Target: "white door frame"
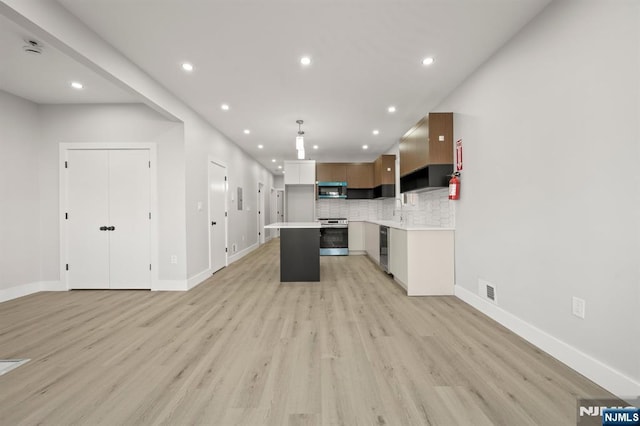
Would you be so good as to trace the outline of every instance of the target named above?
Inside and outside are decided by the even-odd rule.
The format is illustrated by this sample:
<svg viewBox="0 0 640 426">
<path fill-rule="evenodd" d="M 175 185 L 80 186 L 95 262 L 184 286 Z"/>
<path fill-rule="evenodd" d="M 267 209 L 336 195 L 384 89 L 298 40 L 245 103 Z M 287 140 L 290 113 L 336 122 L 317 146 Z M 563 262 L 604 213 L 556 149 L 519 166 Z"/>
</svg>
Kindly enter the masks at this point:
<svg viewBox="0 0 640 426">
<path fill-rule="evenodd" d="M 275 209 L 276 213 L 276 218 L 275 222 L 283 222 L 285 221 L 284 217 L 285 207 L 285 195 L 284 189 L 278 188 L 276 188 L 276 205 Z M 280 194 L 281 198 L 282 198 L 281 203 L 282 208 L 280 212 L 278 209 L 278 194 Z M 280 229 L 276 229 L 274 237 L 279 237 L 280 235 Z"/>
<path fill-rule="evenodd" d="M 277 218 L 277 192 L 275 188 L 271 185 L 270 192 L 269 218 L 269 223 L 273 223 L 278 221 Z M 269 233 L 269 239 L 273 239 L 276 234 L 275 229 L 271 229 Z"/>
<path fill-rule="evenodd" d="M 257 187 L 258 187 L 257 200 L 257 215 L 258 239 L 258 244 L 259 246 L 265 243 L 265 228 L 264 230 L 265 222 L 265 186 L 262 182 L 258 182 Z"/>
<path fill-rule="evenodd" d="M 68 150 L 125 150 L 129 149 L 144 150 L 149 150 L 149 157 L 151 162 L 150 183 L 150 257 L 152 265 L 151 274 L 151 290 L 156 290 L 159 281 L 158 274 L 159 267 L 158 252 L 157 199 L 157 147 L 155 143 L 123 143 L 116 142 L 112 143 L 59 143 L 59 237 L 60 242 L 59 249 L 59 261 L 60 281 L 65 289 L 69 291 L 68 276 L 66 269 L 68 258 L 67 246 L 68 238 L 65 215 L 67 208 L 68 197 L 65 165 Z"/>
<path fill-rule="evenodd" d="M 211 201 L 211 191 L 209 187 L 211 178 L 209 174 L 209 167 L 214 164 L 224 169 L 226 178 L 225 183 L 225 187 L 224 206 L 226 214 L 224 218 L 224 225 L 225 247 L 229 247 L 228 240 L 228 195 L 229 186 L 228 173 L 228 168 L 225 163 L 224 163 L 209 155 L 207 165 L 207 198 L 208 214 L 207 225 L 208 235 L 209 257 L 209 270 L 211 271 L 213 267 L 211 263 L 213 244 L 211 233 L 210 224 L 212 222 Z M 227 249 L 225 252 L 225 259 L 224 264 L 226 268 L 228 265 L 228 258 L 229 254 Z"/>
</svg>

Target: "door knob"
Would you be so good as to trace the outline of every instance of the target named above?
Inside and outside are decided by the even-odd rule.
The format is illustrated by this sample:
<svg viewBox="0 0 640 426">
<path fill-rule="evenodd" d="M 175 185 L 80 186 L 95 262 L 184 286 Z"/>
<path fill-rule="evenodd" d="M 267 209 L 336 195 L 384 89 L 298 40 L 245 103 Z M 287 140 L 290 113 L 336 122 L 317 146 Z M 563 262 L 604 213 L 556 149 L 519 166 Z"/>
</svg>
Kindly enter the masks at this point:
<svg viewBox="0 0 640 426">
<path fill-rule="evenodd" d="M 217 224 L 217 222 L 211 222 L 212 226 Z"/>
<path fill-rule="evenodd" d="M 109 226 L 111 227 L 107 227 L 108 232 L 109 231 L 113 231 L 115 230 L 115 226 Z"/>
<path fill-rule="evenodd" d="M 101 231 L 107 231 L 108 227 L 107 229 L 107 226 L 102 226 L 98 229 Z"/>
</svg>

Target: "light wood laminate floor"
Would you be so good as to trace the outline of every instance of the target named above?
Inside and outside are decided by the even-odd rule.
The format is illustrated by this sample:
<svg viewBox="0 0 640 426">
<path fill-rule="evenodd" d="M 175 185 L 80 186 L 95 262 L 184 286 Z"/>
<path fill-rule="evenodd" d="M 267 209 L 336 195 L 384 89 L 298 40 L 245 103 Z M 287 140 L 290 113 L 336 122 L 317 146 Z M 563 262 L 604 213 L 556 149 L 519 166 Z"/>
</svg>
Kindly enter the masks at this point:
<svg viewBox="0 0 640 426">
<path fill-rule="evenodd" d="M 611 397 L 605 391 L 454 297 L 407 297 L 401 288 L 363 256 L 321 258 L 321 283 L 279 283 L 279 242 L 275 239 L 188 292 L 99 291 L 43 292 L 0 304 L 0 358 L 32 358 L 30 362 L 0 377 L 0 424 L 74 424 L 343 425 L 575 425 L 577 397 Z"/>
</svg>

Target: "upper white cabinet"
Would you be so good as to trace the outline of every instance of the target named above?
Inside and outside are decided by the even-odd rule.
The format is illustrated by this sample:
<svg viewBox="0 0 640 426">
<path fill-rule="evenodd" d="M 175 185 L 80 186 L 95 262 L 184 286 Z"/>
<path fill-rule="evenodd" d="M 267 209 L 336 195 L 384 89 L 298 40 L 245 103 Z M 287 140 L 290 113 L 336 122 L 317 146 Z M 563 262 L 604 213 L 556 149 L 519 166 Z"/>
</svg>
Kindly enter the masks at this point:
<svg viewBox="0 0 640 426">
<path fill-rule="evenodd" d="M 316 181 L 316 164 L 315 160 L 300 160 L 298 161 L 284 161 L 284 167 L 285 171 L 284 180 L 285 185 L 295 185 L 299 184 L 304 185 L 314 185 Z"/>
</svg>

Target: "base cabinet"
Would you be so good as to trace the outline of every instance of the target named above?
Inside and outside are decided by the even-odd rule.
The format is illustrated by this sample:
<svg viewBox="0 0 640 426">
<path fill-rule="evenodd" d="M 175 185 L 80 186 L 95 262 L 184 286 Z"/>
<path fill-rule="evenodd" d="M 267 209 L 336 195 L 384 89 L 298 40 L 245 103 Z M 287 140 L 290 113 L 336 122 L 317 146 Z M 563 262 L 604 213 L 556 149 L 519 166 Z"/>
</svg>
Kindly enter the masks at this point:
<svg viewBox="0 0 640 426">
<path fill-rule="evenodd" d="M 407 231 L 393 228 L 390 228 L 389 247 L 390 256 L 389 257 L 389 272 L 394 275 L 395 280 L 405 284 L 408 280 L 407 271 Z"/>
<path fill-rule="evenodd" d="M 377 264 L 379 264 L 380 250 L 380 237 L 379 233 L 380 231 L 379 225 L 367 222 L 364 223 L 365 241 L 365 250 L 367 255 Z"/>
<path fill-rule="evenodd" d="M 394 279 L 406 289 L 408 296 L 454 295 L 454 231 L 446 230 L 414 230 L 408 231 L 392 228 L 389 247 L 390 251 L 390 272 L 394 275 Z"/>
<path fill-rule="evenodd" d="M 359 254 L 365 254 L 365 222 L 349 222 L 348 229 L 348 237 L 349 253 L 350 255 Z"/>
</svg>

